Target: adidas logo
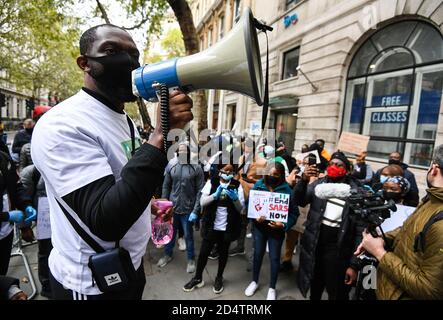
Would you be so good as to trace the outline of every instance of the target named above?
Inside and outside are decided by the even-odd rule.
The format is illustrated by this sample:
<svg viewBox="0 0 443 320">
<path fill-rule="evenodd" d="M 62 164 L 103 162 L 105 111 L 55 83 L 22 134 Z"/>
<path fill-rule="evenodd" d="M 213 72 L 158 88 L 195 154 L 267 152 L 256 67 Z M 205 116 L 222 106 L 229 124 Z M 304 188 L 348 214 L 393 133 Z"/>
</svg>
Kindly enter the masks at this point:
<svg viewBox="0 0 443 320">
<path fill-rule="evenodd" d="M 122 282 L 121 278 L 118 273 L 113 273 L 115 274 L 111 274 L 104 277 L 106 282 L 108 286 L 111 286 Z"/>
</svg>

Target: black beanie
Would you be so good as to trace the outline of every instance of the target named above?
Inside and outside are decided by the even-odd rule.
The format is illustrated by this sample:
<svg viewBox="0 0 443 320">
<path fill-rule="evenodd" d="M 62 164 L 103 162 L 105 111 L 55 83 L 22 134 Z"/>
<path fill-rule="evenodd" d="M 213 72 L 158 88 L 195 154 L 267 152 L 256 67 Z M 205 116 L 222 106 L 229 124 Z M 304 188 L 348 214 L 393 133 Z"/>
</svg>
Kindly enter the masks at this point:
<svg viewBox="0 0 443 320">
<path fill-rule="evenodd" d="M 350 170 L 351 166 L 350 162 L 347 158 L 343 152 L 337 151 L 333 153 L 331 157 L 331 161 L 333 159 L 338 159 L 342 161 L 344 163 L 347 170 L 348 171 Z"/>
</svg>

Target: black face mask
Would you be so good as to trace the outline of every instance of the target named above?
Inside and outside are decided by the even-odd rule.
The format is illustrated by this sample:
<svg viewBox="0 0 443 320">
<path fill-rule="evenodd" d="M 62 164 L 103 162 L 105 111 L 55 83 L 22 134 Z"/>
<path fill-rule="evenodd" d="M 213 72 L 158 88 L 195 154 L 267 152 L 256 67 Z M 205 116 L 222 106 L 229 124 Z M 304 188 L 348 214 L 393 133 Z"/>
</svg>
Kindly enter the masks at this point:
<svg viewBox="0 0 443 320">
<path fill-rule="evenodd" d="M 140 66 L 139 62 L 133 57 L 126 52 L 121 52 L 117 54 L 99 57 L 95 57 L 85 56 L 89 59 L 100 64 L 100 67 L 93 63 L 89 65 L 91 69 L 89 73 L 96 81 L 100 89 L 116 97 L 123 102 L 129 102 L 136 101 L 137 98 L 132 94 L 132 79 L 131 77 L 132 71 Z"/>
<path fill-rule="evenodd" d="M 265 176 L 264 179 L 265 183 L 273 188 L 277 187 L 281 182 L 281 179 L 279 177 L 269 176 Z"/>
<path fill-rule="evenodd" d="M 400 160 L 390 159 L 389 158 L 388 164 L 391 165 L 400 165 L 401 163 L 401 161 Z"/>
<path fill-rule="evenodd" d="M 393 202 L 397 202 L 402 199 L 402 197 L 401 193 L 395 192 L 388 192 L 383 190 L 383 197 L 385 200 L 389 200 L 391 199 L 395 201 Z"/>
<path fill-rule="evenodd" d="M 33 130 L 33 128 L 27 128 L 25 129 L 28 134 L 32 134 Z"/>
</svg>

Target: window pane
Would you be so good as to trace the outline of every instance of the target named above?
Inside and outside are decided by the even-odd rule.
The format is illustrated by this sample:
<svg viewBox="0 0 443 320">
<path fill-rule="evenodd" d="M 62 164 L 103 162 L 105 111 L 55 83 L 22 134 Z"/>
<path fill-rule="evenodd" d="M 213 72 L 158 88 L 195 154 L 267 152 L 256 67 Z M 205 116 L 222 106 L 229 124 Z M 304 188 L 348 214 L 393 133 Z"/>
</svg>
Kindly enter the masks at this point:
<svg viewBox="0 0 443 320">
<path fill-rule="evenodd" d="M 397 111 L 377 111 L 371 112 L 370 117 L 370 123 L 369 134 L 370 136 L 385 137 L 396 137 L 401 138 L 405 136 L 406 125 L 408 117 L 408 112 L 405 110 Z"/>
<path fill-rule="evenodd" d="M 428 167 L 430 164 L 432 157 L 434 145 L 432 144 L 416 143 L 412 143 L 411 146 L 411 154 L 409 164 L 424 166 Z"/>
<path fill-rule="evenodd" d="M 370 41 L 367 41 L 359 50 L 353 60 L 349 72 L 349 77 L 353 77 L 366 74 L 367 73 L 368 65 L 372 59 L 377 53 L 377 51 L 374 47 Z"/>
<path fill-rule="evenodd" d="M 423 23 L 420 23 L 417 27 L 407 44 L 407 47 L 411 48 L 414 53 L 416 60 L 417 64 L 421 63 L 434 61 L 443 59 L 443 40 L 440 34 L 434 28 Z"/>
<path fill-rule="evenodd" d="M 412 76 L 413 75 L 410 74 L 401 76 L 385 78 L 385 79 L 374 80 L 374 86 L 371 106 L 391 106 L 408 105 L 411 93 Z"/>
<path fill-rule="evenodd" d="M 369 142 L 368 147 L 368 156 L 380 159 L 386 160 L 389 158 L 389 154 L 395 151 L 400 151 L 403 155 L 404 143 L 402 142 L 382 141 L 372 140 L 372 138 Z"/>
<path fill-rule="evenodd" d="M 411 54 L 406 50 L 402 48 L 396 48 L 381 52 L 377 58 L 375 58 L 373 63 L 369 67 L 369 73 L 377 72 L 386 71 L 403 68 L 412 67 L 414 62 Z"/>
<path fill-rule="evenodd" d="M 298 65 L 299 59 L 299 48 L 297 48 L 292 50 L 285 53 L 284 56 L 284 63 L 283 78 L 281 79 L 285 79 L 293 77 L 297 75 L 297 71 L 296 69 Z"/>
<path fill-rule="evenodd" d="M 364 92 L 365 84 L 356 84 L 354 87 L 354 91 L 351 103 L 351 112 L 348 127 L 344 130 L 355 133 L 360 133 L 361 126 L 363 119 L 364 108 L 365 100 L 365 96 Z"/>
<path fill-rule="evenodd" d="M 443 84 L 443 71 L 435 72 L 423 74 L 422 87 L 420 97 L 420 101 L 415 138 L 429 139 L 434 140 L 436 137 L 439 112 L 440 108 Z"/>
<path fill-rule="evenodd" d="M 302 1 L 303 0 L 286 0 L 286 9 L 288 9 L 298 3 Z"/>
<path fill-rule="evenodd" d="M 413 30 L 413 29 L 417 22 L 413 21 L 402 22 L 393 24 L 384 28 L 378 32 L 373 35 L 372 40 L 379 51 L 389 47 L 398 46 L 404 46 L 405 43 Z"/>
</svg>

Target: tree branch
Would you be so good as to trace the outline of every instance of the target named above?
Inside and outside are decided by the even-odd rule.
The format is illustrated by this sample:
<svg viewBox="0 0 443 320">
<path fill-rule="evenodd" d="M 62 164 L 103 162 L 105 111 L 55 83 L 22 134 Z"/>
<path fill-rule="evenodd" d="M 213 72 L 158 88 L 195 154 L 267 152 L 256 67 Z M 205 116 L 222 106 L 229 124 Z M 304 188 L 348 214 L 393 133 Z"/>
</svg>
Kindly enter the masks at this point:
<svg viewBox="0 0 443 320">
<path fill-rule="evenodd" d="M 97 7 L 106 23 L 109 24 L 111 23 L 106 11 L 106 10 L 102 4 L 101 4 L 100 0 L 96 0 L 97 6 Z"/>
<path fill-rule="evenodd" d="M 148 16 L 147 16 L 144 18 L 138 23 L 133 26 L 129 27 L 123 27 L 125 26 L 121 27 L 126 30 L 132 30 L 140 28 L 142 25 L 148 21 L 150 17 Z"/>
</svg>

